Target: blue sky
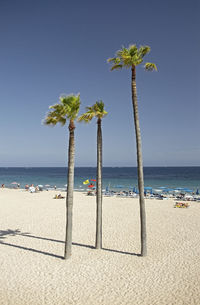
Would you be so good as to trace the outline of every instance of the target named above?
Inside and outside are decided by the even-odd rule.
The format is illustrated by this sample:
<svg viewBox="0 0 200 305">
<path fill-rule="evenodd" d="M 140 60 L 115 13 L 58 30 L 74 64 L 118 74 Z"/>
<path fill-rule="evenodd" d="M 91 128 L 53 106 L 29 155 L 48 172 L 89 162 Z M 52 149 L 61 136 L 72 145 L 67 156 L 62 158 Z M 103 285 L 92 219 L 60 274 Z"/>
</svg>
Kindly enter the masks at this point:
<svg viewBox="0 0 200 305">
<path fill-rule="evenodd" d="M 80 113 L 84 111 L 86 106 L 91 105 L 98 99 L 102 99 L 109 114 L 103 121 L 103 158 L 104 166 L 136 166 L 136 148 L 131 101 L 130 70 L 110 72 L 106 59 L 112 57 L 122 45 L 127 46 L 132 43 L 139 45 L 148 45 L 152 48 L 150 54 L 146 56 L 146 61 L 156 62 L 159 71 L 152 73 L 144 71 L 142 67 L 137 67 L 137 83 L 140 123 L 141 127 L 144 166 L 186 166 L 199 165 L 200 157 L 199 131 L 200 127 L 200 76 L 199 51 L 200 47 L 199 32 L 200 25 L 199 18 L 200 9 L 198 1 L 175 0 L 161 1 L 156 0 L 148 1 L 101 1 L 27 0 L 22 1 L 0 0 L 0 35 L 1 39 L 0 58 L 0 121 L 1 131 L 0 166 L 65 166 L 67 163 L 68 127 L 48 127 L 41 124 L 49 105 L 56 103 L 61 94 L 80 93 L 82 103 Z M 91 125 L 77 124 L 76 131 L 76 166 L 96 166 L 96 125 L 94 121 Z"/>
</svg>

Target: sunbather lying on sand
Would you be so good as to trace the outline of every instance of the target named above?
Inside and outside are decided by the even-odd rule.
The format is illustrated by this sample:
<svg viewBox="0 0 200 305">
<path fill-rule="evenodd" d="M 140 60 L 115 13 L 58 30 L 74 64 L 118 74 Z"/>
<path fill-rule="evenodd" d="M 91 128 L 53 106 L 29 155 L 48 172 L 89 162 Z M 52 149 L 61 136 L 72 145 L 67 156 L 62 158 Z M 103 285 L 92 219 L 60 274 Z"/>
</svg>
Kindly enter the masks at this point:
<svg viewBox="0 0 200 305">
<path fill-rule="evenodd" d="M 60 194 L 56 194 L 54 197 L 54 199 L 64 199 L 66 197 L 64 197 Z"/>
</svg>

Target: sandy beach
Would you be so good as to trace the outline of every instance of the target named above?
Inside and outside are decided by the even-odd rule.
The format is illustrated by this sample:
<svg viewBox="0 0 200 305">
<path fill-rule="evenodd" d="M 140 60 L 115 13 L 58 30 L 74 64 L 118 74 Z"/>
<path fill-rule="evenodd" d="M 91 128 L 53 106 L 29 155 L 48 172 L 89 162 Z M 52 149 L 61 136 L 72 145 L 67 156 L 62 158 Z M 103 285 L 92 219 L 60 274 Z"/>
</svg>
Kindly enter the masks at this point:
<svg viewBox="0 0 200 305">
<path fill-rule="evenodd" d="M 68 260 L 63 260 L 65 228 L 65 199 L 53 200 L 56 191 L 46 191 L 32 194 L 23 190 L 0 189 L 0 213 L 1 217 L 0 236 L 0 305 L 55 305 L 83 305 L 120 305 L 124 304 L 161 305 L 200 304 L 200 202 L 191 202 L 189 208 L 183 209 L 173 208 L 174 200 L 146 200 L 148 244 L 148 256 L 144 258 L 138 256 L 140 249 L 139 222 L 139 206 L 138 199 L 112 197 L 103 199 L 103 250 L 94 250 L 95 226 L 95 198 L 76 192 L 74 196 L 73 238 L 72 257 Z"/>
</svg>

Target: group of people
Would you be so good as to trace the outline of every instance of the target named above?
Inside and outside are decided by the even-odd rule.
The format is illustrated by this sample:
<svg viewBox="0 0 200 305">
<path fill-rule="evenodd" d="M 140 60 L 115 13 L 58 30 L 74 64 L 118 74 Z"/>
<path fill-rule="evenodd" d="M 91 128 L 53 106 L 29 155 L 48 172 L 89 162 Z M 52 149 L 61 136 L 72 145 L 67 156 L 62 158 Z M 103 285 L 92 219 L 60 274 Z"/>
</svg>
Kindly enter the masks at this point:
<svg viewBox="0 0 200 305">
<path fill-rule="evenodd" d="M 40 185 L 42 186 L 38 185 L 35 187 L 34 188 L 34 184 L 28 185 L 30 184 L 26 184 L 25 186 L 25 190 L 27 191 L 34 192 L 42 191 L 43 190 L 42 185 Z M 18 189 L 20 188 L 20 184 L 15 182 L 16 183 L 11 183 L 13 184 L 15 189 L 17 188 Z M 1 185 L 2 190 L 4 187 L 5 189 L 5 184 L 4 183 L 2 184 Z M 56 184 L 54 187 L 55 191 L 57 189 Z M 45 189 L 48 190 L 48 188 Z"/>
<path fill-rule="evenodd" d="M 18 183 L 11 183 L 14 184 L 14 188 L 16 189 L 17 187 L 19 189 L 20 188 L 20 184 Z M 1 188 L 5 188 L 5 184 L 3 183 L 1 186 Z"/>
<path fill-rule="evenodd" d="M 34 192 L 38 192 L 42 190 L 43 189 L 39 189 L 41 188 L 37 185 L 38 186 L 34 187 L 34 184 L 28 185 L 27 183 L 25 186 L 25 190 L 30 191 L 32 193 Z"/>
</svg>

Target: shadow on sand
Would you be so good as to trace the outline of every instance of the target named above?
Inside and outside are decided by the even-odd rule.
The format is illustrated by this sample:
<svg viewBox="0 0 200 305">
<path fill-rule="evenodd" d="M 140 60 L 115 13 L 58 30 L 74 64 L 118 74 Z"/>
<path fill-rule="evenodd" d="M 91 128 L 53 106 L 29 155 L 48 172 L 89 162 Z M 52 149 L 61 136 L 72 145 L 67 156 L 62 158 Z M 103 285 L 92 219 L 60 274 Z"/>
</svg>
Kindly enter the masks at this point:
<svg viewBox="0 0 200 305">
<path fill-rule="evenodd" d="M 61 240 L 51 239 L 48 238 L 31 235 L 31 234 L 27 232 L 23 233 L 18 229 L 14 230 L 9 229 L 7 230 L 0 230 L 0 245 L 4 245 L 13 247 L 33 252 L 38 253 L 49 256 L 61 259 L 64 259 L 64 257 L 51 253 L 42 251 L 35 249 L 22 246 L 8 243 L 7 243 L 3 240 L 8 236 L 20 236 L 38 239 L 42 240 L 55 242 L 64 244 L 65 242 Z M 112 249 L 106 248 L 102 248 L 102 250 L 116 253 L 134 256 L 141 256 L 140 254 L 132 253 L 119 250 Z M 72 245 L 75 246 L 83 247 L 93 249 L 95 249 L 95 247 L 91 245 L 82 244 L 73 242 Z"/>
</svg>

